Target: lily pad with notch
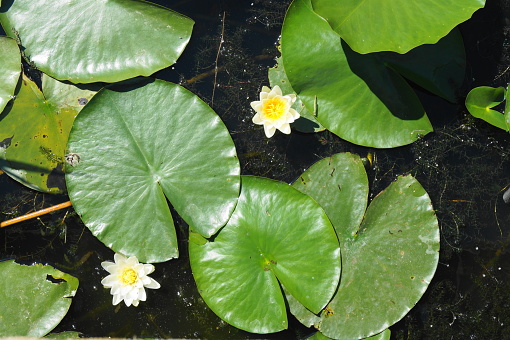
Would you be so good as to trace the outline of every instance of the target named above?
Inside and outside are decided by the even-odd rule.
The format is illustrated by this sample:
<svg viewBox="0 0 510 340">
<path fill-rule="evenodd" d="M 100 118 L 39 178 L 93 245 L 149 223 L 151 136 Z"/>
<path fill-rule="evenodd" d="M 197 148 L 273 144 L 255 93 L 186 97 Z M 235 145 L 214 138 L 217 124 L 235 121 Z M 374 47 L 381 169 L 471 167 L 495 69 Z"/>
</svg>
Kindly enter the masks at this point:
<svg viewBox="0 0 510 340">
<path fill-rule="evenodd" d="M 281 286 L 287 290 L 308 309 L 317 314 L 329 301 L 338 284 L 341 269 L 340 250 L 335 232 L 325 213 L 314 200 L 285 183 L 260 177 L 242 176 L 242 186 L 238 204 L 228 223 L 211 239 L 206 242 L 197 242 L 190 239 L 189 247 L 191 268 L 199 291 L 207 304 L 219 317 L 238 328 L 254 333 L 267 333 L 280 331 L 287 328 L 286 306 Z"/>
<path fill-rule="evenodd" d="M 234 144 L 226 127 L 213 110 L 195 95 L 177 84 L 147 78 L 116 84 L 103 89 L 95 95 L 77 116 L 69 137 L 68 152 L 80 160 L 73 166 L 66 166 L 66 180 L 69 196 L 75 209 L 91 232 L 113 250 L 130 256 L 135 255 L 142 262 L 161 262 L 178 256 L 176 233 L 167 199 L 180 216 L 197 232 L 206 237 L 212 236 L 227 222 L 237 202 L 240 184 L 240 168 Z"/>
</svg>

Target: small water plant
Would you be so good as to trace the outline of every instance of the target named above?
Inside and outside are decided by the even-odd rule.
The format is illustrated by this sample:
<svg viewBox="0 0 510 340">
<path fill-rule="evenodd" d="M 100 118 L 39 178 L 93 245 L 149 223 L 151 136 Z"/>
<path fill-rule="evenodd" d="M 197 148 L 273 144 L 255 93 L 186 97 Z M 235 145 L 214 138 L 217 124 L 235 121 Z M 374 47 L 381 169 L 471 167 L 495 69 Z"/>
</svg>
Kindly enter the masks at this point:
<svg viewBox="0 0 510 340">
<path fill-rule="evenodd" d="M 473 89 L 469 92 L 466 98 L 465 104 L 470 114 L 477 118 L 481 119 L 494 126 L 504 130 L 510 133 L 510 105 L 506 100 L 503 113 L 492 109 L 500 104 L 507 99 L 508 93 L 508 88 L 501 87 L 495 88 L 487 86 L 482 86 Z"/>
</svg>

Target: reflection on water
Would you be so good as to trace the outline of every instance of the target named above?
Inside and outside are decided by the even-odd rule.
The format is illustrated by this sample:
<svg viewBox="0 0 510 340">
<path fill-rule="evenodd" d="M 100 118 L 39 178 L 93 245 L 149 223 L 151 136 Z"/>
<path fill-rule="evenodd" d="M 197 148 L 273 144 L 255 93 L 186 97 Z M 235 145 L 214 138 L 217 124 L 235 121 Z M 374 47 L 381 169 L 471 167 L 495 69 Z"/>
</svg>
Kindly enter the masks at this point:
<svg viewBox="0 0 510 340">
<path fill-rule="evenodd" d="M 267 141 L 261 128 L 252 124 L 250 102 L 256 100 L 261 86 L 267 85 L 267 67 L 273 66 L 280 26 L 288 1 L 193 1 L 175 1 L 171 8 L 193 18 L 196 22 L 191 42 L 175 66 L 157 73 L 156 77 L 179 83 L 191 90 L 212 106 L 225 122 L 233 137 L 244 174 L 253 174 L 290 182 L 315 161 L 338 152 L 350 151 L 365 157 L 369 151 L 376 156 L 369 172 L 373 197 L 401 174 L 413 173 L 430 195 L 439 220 L 441 231 L 440 263 L 435 277 L 424 296 L 405 318 L 392 328 L 392 339 L 481 339 L 510 338 L 508 306 L 510 302 L 509 258 L 507 247 L 510 242 L 510 208 L 502 200 L 504 190 L 510 182 L 509 135 L 467 115 L 460 98 L 458 105 L 449 104 L 426 93 L 419 93 L 436 131 L 412 145 L 389 150 L 370 150 L 345 142 L 328 132 L 308 135 L 293 132 L 290 136 L 279 134 Z M 233 328 L 214 315 L 199 296 L 191 272 L 187 255 L 187 225 L 174 214 L 181 258 L 156 265 L 156 270 L 151 276 L 162 285 L 161 289 L 148 292 L 148 300 L 138 307 L 112 306 L 109 291 L 101 286 L 100 281 L 108 273 L 100 267 L 101 261 L 113 260 L 113 252 L 92 236 L 71 208 L 0 230 L 0 258 L 14 257 L 26 262 L 50 263 L 80 279 L 80 288 L 69 313 L 56 331 L 77 330 L 88 336 L 232 339 L 255 338 L 301 339 L 312 332 L 292 319 L 289 331 L 271 335 L 254 335 Z M 508 8 L 505 1 L 489 2 L 486 9 L 474 15 L 474 19 L 462 27 L 468 55 L 468 78 L 459 96 L 464 96 L 470 88 L 481 85 L 506 86 L 508 74 L 504 73 L 508 59 L 501 36 L 508 28 L 503 26 L 500 7 Z M 65 195 L 44 195 L 24 188 L 4 175 L 0 175 L 0 221 L 68 200 Z M 215 65 L 221 71 L 215 76 Z M 166 6 L 166 1 L 155 1 Z"/>
</svg>

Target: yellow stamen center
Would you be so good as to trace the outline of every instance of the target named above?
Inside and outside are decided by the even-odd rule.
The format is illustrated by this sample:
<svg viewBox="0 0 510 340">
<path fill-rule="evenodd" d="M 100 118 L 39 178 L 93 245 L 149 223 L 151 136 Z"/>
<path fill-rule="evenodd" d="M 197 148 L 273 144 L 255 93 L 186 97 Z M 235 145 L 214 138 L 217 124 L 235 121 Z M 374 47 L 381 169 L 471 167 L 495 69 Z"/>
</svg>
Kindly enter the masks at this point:
<svg viewBox="0 0 510 340">
<path fill-rule="evenodd" d="M 280 97 L 274 97 L 276 98 L 269 99 L 265 102 L 263 108 L 263 112 L 265 116 L 266 117 L 272 120 L 276 120 L 281 118 L 285 113 L 287 110 L 287 103 Z"/>
<path fill-rule="evenodd" d="M 124 285 L 131 285 L 135 283 L 137 279 L 138 275 L 137 275 L 136 271 L 131 268 L 128 268 L 123 271 L 120 277 L 121 280 Z"/>
</svg>

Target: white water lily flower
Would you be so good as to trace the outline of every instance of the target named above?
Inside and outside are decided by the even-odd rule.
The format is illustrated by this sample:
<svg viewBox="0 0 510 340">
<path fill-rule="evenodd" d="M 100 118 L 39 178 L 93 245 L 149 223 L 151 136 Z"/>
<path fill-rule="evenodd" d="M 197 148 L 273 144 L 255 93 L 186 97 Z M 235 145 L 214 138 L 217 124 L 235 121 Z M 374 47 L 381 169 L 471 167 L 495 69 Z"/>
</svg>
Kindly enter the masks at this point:
<svg viewBox="0 0 510 340">
<path fill-rule="evenodd" d="M 300 117 L 300 114 L 295 110 L 291 108 L 296 99 L 296 94 L 291 94 L 283 96 L 278 84 L 272 89 L 264 85 L 260 94 L 260 100 L 251 102 L 251 107 L 257 112 L 251 121 L 256 124 L 264 126 L 265 133 L 268 138 L 272 137 L 277 129 L 286 134 L 290 134 L 291 131 L 290 124 Z"/>
<path fill-rule="evenodd" d="M 147 264 L 139 263 L 138 259 L 134 256 L 127 258 L 117 252 L 114 256 L 114 262 L 105 261 L 101 263 L 102 267 L 111 274 L 107 276 L 101 281 L 105 288 L 111 288 L 111 293 L 113 296 L 113 305 L 116 305 L 123 300 L 128 307 L 131 305 L 138 306 L 139 301 L 146 301 L 146 295 L 145 288 L 156 289 L 160 288 L 160 284 L 156 281 L 147 275 L 156 270 L 152 264 Z"/>
</svg>

